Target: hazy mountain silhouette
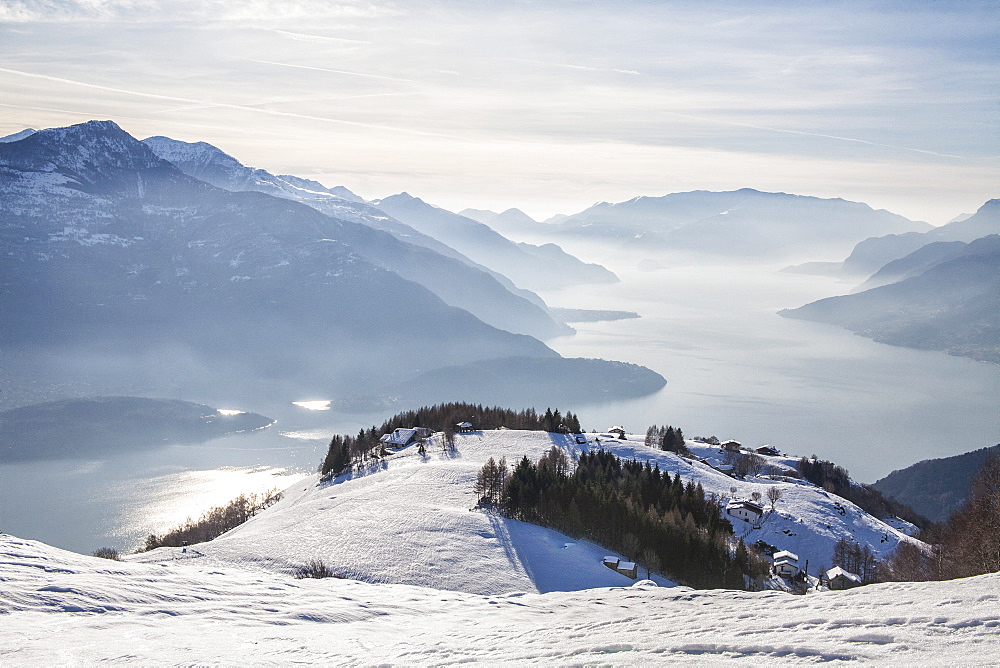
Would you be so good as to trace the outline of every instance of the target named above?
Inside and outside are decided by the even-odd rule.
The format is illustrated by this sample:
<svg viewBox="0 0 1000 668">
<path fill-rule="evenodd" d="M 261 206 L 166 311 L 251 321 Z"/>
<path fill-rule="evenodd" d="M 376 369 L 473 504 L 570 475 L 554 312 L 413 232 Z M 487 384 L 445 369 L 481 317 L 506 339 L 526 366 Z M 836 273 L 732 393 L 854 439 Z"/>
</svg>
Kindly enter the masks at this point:
<svg viewBox="0 0 1000 668">
<path fill-rule="evenodd" d="M 550 227 L 536 221 L 519 209 L 511 208 L 499 213 L 487 210 L 473 209 L 466 209 L 459 212 L 460 215 L 485 224 L 506 237 L 513 239 L 517 239 L 524 235 L 545 235 L 552 231 Z"/>
<path fill-rule="evenodd" d="M 464 310 L 449 306 L 428 289 L 366 260 L 359 240 L 370 241 L 377 232 L 366 226 L 333 218 L 299 202 L 255 192 L 229 192 L 188 176 L 108 120 L 42 131 L 18 141 L 0 144 L 0 239 L 6 258 L 0 269 L 0 312 L 13 315 L 0 321 L 0 340 L 6 353 L 76 361 L 89 356 L 94 373 L 138 376 L 156 387 L 169 386 L 173 397 L 204 387 L 233 396 L 273 394 L 278 386 L 338 396 L 396 395 L 409 379 L 437 368 L 511 357 L 553 359 L 552 371 L 572 377 L 572 365 L 536 339 L 491 327 Z M 605 373 L 612 378 L 618 372 L 610 363 Z"/>
<path fill-rule="evenodd" d="M 542 301 L 534 295 L 527 296 L 508 281 L 506 286 L 497 277 L 443 244 L 388 216 L 383 212 L 368 205 L 342 187 L 329 189 L 316 182 L 288 176 L 275 176 L 263 170 L 248 167 L 219 149 L 205 142 L 187 143 L 163 137 L 152 137 L 142 141 L 160 157 L 169 161 L 188 175 L 230 191 L 256 191 L 304 203 L 332 217 L 359 223 L 364 227 L 345 227 L 343 239 L 366 260 L 431 290 L 449 304 L 468 311 L 487 323 L 499 328 L 544 339 L 569 333 L 571 329 L 557 322 L 548 314 Z M 347 194 L 354 199 L 345 199 L 342 193 Z"/>
<path fill-rule="evenodd" d="M 572 216 L 557 216 L 546 222 L 562 232 L 618 240 L 628 247 L 649 247 L 687 250 L 726 255 L 766 257 L 783 256 L 806 252 L 845 253 L 861 239 L 879 234 L 926 230 L 931 226 L 882 210 L 875 210 L 865 204 L 838 199 L 825 199 L 780 193 L 770 193 L 749 189 L 719 192 L 699 191 L 671 194 L 660 197 L 639 197 L 620 203 L 600 203 Z"/>
<path fill-rule="evenodd" d="M 1000 233 L 1000 199 L 994 199 L 987 202 L 969 217 L 962 216 L 945 225 L 920 233 L 893 234 L 865 239 L 858 244 L 843 262 L 842 272 L 851 275 L 859 275 L 870 276 L 891 261 L 902 258 L 928 244 L 934 242 L 950 242 L 959 241 L 967 243 L 982 237 Z"/>
<path fill-rule="evenodd" d="M 795 309 L 781 311 L 782 316 L 837 324 L 877 341 L 910 347 L 940 350 L 981 360 L 1000 363 L 1000 235 L 989 235 L 965 245 L 955 252 L 938 260 L 919 274 L 894 283 L 854 294 L 823 299 Z"/>
<path fill-rule="evenodd" d="M 406 193 L 402 193 L 371 203 L 375 206 L 396 218 L 458 250 L 473 260 L 507 276 L 517 285 L 531 289 L 555 288 L 578 284 L 618 282 L 618 277 L 600 265 L 584 263 L 551 243 L 541 247 L 515 243 L 485 225 L 474 220 L 436 207 Z"/>
<path fill-rule="evenodd" d="M 956 254 L 961 249 L 967 245 L 959 240 L 948 242 L 932 242 L 924 245 L 904 257 L 886 264 L 863 283 L 850 292 L 855 293 L 896 282 L 922 273 L 934 265 Z"/>
<path fill-rule="evenodd" d="M 1000 444 L 951 457 L 921 461 L 906 468 L 894 471 L 873 484 L 876 489 L 910 506 L 919 513 L 936 522 L 944 522 L 960 507 L 970 493 L 972 477 L 989 456 L 1000 456 Z"/>
</svg>

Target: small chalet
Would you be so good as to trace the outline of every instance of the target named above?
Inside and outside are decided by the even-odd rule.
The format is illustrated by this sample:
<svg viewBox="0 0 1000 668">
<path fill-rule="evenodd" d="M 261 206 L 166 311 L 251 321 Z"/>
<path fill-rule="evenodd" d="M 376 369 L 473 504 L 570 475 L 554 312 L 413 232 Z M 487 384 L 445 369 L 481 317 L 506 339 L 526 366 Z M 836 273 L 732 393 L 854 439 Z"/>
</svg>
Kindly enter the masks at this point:
<svg viewBox="0 0 1000 668">
<path fill-rule="evenodd" d="M 606 556 L 603 560 L 603 564 L 609 568 L 629 577 L 635 580 L 638 576 L 638 567 L 636 563 L 632 562 L 621 561 L 619 558 L 611 556 Z"/>
<path fill-rule="evenodd" d="M 834 590 L 841 590 L 859 586 L 863 583 L 860 577 L 837 566 L 827 570 L 823 577 L 826 582 L 829 589 Z"/>
<path fill-rule="evenodd" d="M 733 516 L 748 522 L 758 522 L 764 514 L 764 509 L 762 505 L 749 501 L 733 501 L 726 505 L 726 513 Z"/>
<path fill-rule="evenodd" d="M 410 444 L 417 440 L 427 438 L 431 436 L 432 432 L 429 428 L 421 427 L 413 428 L 397 428 L 390 434 L 385 434 L 380 438 L 380 442 L 387 447 L 400 448 Z"/>
<path fill-rule="evenodd" d="M 774 553 L 773 557 L 773 569 L 776 575 L 787 578 L 793 577 L 799 573 L 798 556 L 794 553 L 783 550 Z"/>
<path fill-rule="evenodd" d="M 772 446 L 768 445 L 765 445 L 756 449 L 756 453 L 760 455 L 773 456 L 777 456 L 780 454 L 778 450 Z"/>
<path fill-rule="evenodd" d="M 614 435 L 620 439 L 624 439 L 626 432 L 622 426 L 613 426 L 607 430 L 607 434 Z"/>
<path fill-rule="evenodd" d="M 458 433 L 468 433 L 473 431 L 473 427 L 472 423 L 467 421 L 462 422 L 455 425 L 455 426 Z"/>
<path fill-rule="evenodd" d="M 740 441 L 730 440 L 721 444 L 721 448 L 726 451 L 735 452 L 739 452 L 742 448 Z"/>
</svg>

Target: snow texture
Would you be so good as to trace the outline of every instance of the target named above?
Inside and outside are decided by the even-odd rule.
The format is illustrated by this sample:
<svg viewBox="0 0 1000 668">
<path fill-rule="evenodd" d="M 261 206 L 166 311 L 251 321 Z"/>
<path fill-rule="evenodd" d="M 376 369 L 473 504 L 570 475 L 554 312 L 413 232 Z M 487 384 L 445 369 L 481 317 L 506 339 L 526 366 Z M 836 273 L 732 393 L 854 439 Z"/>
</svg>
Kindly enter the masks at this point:
<svg viewBox="0 0 1000 668">
<path fill-rule="evenodd" d="M 239 568 L 206 567 L 196 559 L 163 564 L 119 563 L 74 554 L 34 542 L 0 535 L 0 665 L 91 664 L 104 661 L 145 665 L 210 664 L 242 665 L 306 663 L 427 665 L 456 662 L 569 664 L 600 663 L 616 664 L 709 663 L 725 660 L 777 663 L 858 662 L 904 664 L 984 664 L 996 661 L 1000 628 L 1000 574 L 942 583 L 894 583 L 800 597 L 778 592 L 751 593 L 654 587 L 649 584 L 542 594 L 477 595 L 401 585 L 373 584 L 341 579 L 296 580 L 287 576 Z"/>
</svg>

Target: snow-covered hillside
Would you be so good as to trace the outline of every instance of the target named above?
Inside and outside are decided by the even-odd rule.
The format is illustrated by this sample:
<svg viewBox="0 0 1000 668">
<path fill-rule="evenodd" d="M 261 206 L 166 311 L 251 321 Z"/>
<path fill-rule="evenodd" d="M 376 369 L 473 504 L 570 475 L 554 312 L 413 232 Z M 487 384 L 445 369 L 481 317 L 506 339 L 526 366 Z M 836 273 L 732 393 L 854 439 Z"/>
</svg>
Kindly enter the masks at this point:
<svg viewBox="0 0 1000 668">
<path fill-rule="evenodd" d="M 749 544 L 761 540 L 777 548 L 798 554 L 802 567 L 808 559 L 810 574 L 817 575 L 821 566 L 829 566 L 835 543 L 845 536 L 871 548 L 878 558 L 884 557 L 902 540 L 913 540 L 851 503 L 806 482 L 783 477 L 736 480 L 710 466 L 723 460 L 718 448 L 687 441 L 694 454 L 709 465 L 646 447 L 638 435 L 625 440 L 591 433 L 586 444 L 577 444 L 571 436 L 530 431 L 492 430 L 456 436 L 456 449 L 447 453 L 434 444 L 421 456 L 412 445 L 387 458 L 375 468 L 322 483 L 315 476 L 292 486 L 276 506 L 220 538 L 188 549 L 164 548 L 131 558 L 149 562 L 185 559 L 208 565 L 247 567 L 288 574 L 312 558 L 319 558 L 341 574 L 369 582 L 405 584 L 488 595 L 515 592 L 544 592 L 632 584 L 630 579 L 602 565 L 606 549 L 553 531 L 478 510 L 473 487 L 477 473 L 489 457 L 505 457 L 512 466 L 525 454 L 534 461 L 555 444 L 574 456 L 589 449 L 603 448 L 622 458 L 651 461 L 672 475 L 679 472 L 684 483 L 690 479 L 726 502 L 731 498 L 749 499 L 756 490 L 765 500 L 768 486 L 778 486 L 783 496 L 756 524 L 730 517 L 738 534 Z M 765 457 L 775 470 L 793 468 L 795 460 L 787 457 Z"/>
<path fill-rule="evenodd" d="M 424 456 L 410 445 L 372 468 L 325 482 L 314 476 L 290 487 L 281 502 L 215 541 L 184 548 L 163 548 L 116 562 L 75 554 L 32 541 L 0 534 L 0 665 L 88 664 L 103 661 L 152 664 L 362 663 L 437 664 L 448 662 L 587 663 L 639 664 L 733 660 L 764 662 L 987 663 L 996 660 L 1000 627 L 1000 574 L 941 583 L 896 583 L 795 596 L 782 592 L 697 591 L 662 580 L 637 582 L 602 565 L 606 551 L 593 544 L 475 509 L 472 488 L 476 473 L 489 456 L 537 459 L 555 443 L 573 454 L 600 446 L 622 457 L 649 460 L 721 496 L 745 497 L 776 484 L 783 496 L 757 526 L 736 520 L 738 534 L 794 551 L 815 564 L 826 563 L 836 539 L 851 535 L 883 555 L 907 536 L 821 489 L 774 474 L 795 463 L 790 457 L 767 457 L 773 477 L 737 481 L 714 468 L 724 458 L 717 448 L 691 441 L 687 444 L 704 463 L 645 447 L 636 435 L 624 440 L 591 433 L 585 445 L 568 436 L 538 432 L 498 430 L 458 435 L 454 451 L 432 445 Z M 348 579 L 297 580 L 294 569 L 317 557 Z"/>
<path fill-rule="evenodd" d="M 477 500 L 472 488 L 478 471 L 490 456 L 506 456 L 512 464 L 523 455 L 535 460 L 555 444 L 571 449 L 572 438 L 543 432 L 496 430 L 456 436 L 456 450 L 447 453 L 434 444 L 422 457 L 414 444 L 391 456 L 376 468 L 322 483 L 315 475 L 286 490 L 284 499 L 264 513 L 216 540 L 186 549 L 163 548 L 131 558 L 149 562 L 183 559 L 204 564 L 247 567 L 289 574 L 312 558 L 319 558 L 340 574 L 370 582 L 406 584 L 487 595 L 515 592 L 540 592 L 629 585 L 635 581 L 602 565 L 603 556 L 615 554 L 586 541 L 575 540 L 556 532 L 474 509 Z"/>
<path fill-rule="evenodd" d="M 117 563 L 77 554 L 0 534 L 0 664 L 7 666 L 90 664 L 107 661 L 143 665 L 365 664 L 522 663 L 561 665 L 598 662 L 620 665 L 716 662 L 722 660 L 776 663 L 857 662 L 919 665 L 995 663 L 1000 629 L 1000 574 L 939 583 L 894 583 L 800 597 L 777 592 L 750 593 L 636 586 L 541 594 L 477 595 L 424 588 L 333 579 L 297 580 L 281 574 L 203 564 L 196 559 L 163 564 Z"/>
</svg>

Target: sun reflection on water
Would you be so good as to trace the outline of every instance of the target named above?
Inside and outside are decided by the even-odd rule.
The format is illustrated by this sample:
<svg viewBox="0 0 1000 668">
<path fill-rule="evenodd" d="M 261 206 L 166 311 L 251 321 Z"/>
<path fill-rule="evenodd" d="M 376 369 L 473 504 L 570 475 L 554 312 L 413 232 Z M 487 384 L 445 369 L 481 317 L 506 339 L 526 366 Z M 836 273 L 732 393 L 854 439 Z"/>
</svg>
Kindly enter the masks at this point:
<svg viewBox="0 0 1000 668">
<path fill-rule="evenodd" d="M 331 400 L 307 400 L 305 401 L 301 401 L 291 402 L 295 405 L 308 410 L 317 411 L 323 411 L 330 410 Z"/>
<path fill-rule="evenodd" d="M 142 500 L 125 511 L 122 524 L 123 538 L 137 546 L 143 542 L 146 535 L 171 529 L 188 518 L 196 519 L 211 508 L 226 505 L 241 494 L 261 494 L 273 489 L 282 490 L 308 476 L 305 472 L 293 472 L 283 467 L 250 466 L 246 467 L 226 467 L 209 470 L 182 470 L 138 481 L 129 481 L 133 487 L 129 496 Z"/>
</svg>

